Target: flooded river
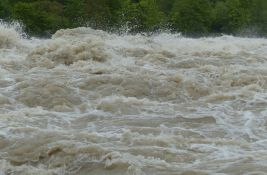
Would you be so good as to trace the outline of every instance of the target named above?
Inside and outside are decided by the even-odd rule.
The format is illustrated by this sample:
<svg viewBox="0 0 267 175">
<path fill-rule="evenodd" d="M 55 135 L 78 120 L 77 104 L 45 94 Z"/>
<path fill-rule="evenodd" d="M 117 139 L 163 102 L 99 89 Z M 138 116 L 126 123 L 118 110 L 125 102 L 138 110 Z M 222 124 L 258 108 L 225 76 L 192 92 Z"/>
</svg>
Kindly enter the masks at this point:
<svg viewBox="0 0 267 175">
<path fill-rule="evenodd" d="M 178 35 L 163 33 L 150 36 L 136 35 L 117 35 L 86 28 L 67 29 L 58 31 L 49 39 L 26 38 L 12 25 L 0 24 L 0 175 L 210 175 L 260 175 L 267 174 L 267 39 L 240 38 L 231 36 L 211 37 L 195 39 L 187 38 Z"/>
</svg>

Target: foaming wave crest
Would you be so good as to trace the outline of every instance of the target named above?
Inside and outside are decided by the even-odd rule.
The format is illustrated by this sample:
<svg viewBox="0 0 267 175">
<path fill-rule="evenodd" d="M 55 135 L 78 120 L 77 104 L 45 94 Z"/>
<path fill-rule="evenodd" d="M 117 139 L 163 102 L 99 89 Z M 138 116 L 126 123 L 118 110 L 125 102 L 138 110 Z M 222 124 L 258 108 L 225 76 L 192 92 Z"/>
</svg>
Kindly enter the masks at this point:
<svg viewBox="0 0 267 175">
<path fill-rule="evenodd" d="M 22 25 L 16 22 L 10 23 L 6 23 L 2 21 L 0 21 L 0 49 L 9 49 L 20 45 L 20 38 L 24 37 L 25 35 L 22 31 Z"/>
<path fill-rule="evenodd" d="M 63 64 L 68 65 L 72 64 L 78 61 L 83 61 L 90 60 L 100 62 L 105 62 L 108 56 L 105 52 L 106 48 L 103 38 L 106 33 L 98 31 L 97 34 L 94 30 L 87 28 L 76 28 L 78 29 L 61 30 L 54 34 L 51 40 L 44 45 L 39 46 L 31 52 L 28 58 L 31 62 L 35 62 L 38 65 L 46 65 L 46 67 L 53 67 L 59 64 Z"/>
<path fill-rule="evenodd" d="M 26 38 L 14 25 L 0 24 L 0 174 L 9 175 L 39 174 L 44 175 L 82 175 L 86 174 L 95 175 L 105 174 L 114 175 L 122 174 L 130 175 L 225 174 L 266 174 L 267 107 L 267 39 L 241 38 L 231 36 L 211 37 L 194 39 L 166 33 L 149 36 L 124 34 L 119 35 L 82 27 L 74 29 L 58 30 L 51 39 Z"/>
</svg>

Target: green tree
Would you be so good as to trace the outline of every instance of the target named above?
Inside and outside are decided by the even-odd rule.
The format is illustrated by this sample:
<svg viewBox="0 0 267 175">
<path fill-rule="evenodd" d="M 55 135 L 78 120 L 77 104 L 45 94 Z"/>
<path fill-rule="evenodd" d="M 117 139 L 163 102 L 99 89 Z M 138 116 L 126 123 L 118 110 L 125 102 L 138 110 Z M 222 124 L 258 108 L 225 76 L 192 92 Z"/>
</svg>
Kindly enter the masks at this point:
<svg viewBox="0 0 267 175">
<path fill-rule="evenodd" d="M 265 0 L 253 0 L 253 4 L 252 2 L 250 8 L 252 16 L 252 17 L 250 25 L 255 28 L 256 28 L 256 32 L 257 32 L 262 35 L 267 35 L 267 1 Z"/>
<path fill-rule="evenodd" d="M 160 28 L 165 24 L 166 18 L 164 14 L 160 9 L 157 3 L 153 0 L 141 0 L 138 2 L 132 3 L 128 1 L 128 3 L 127 7 L 122 10 L 121 15 L 121 24 L 127 24 L 129 28 L 130 28 L 132 32 L 137 32 L 148 31 L 146 32 L 154 31 Z"/>
<path fill-rule="evenodd" d="M 161 11 L 158 5 L 155 1 L 156 0 L 142 0 L 140 1 L 141 15 L 142 21 L 141 26 L 142 28 L 140 29 L 144 30 L 153 31 L 158 29 L 162 27 L 164 24 L 166 20 L 164 13 Z"/>
<path fill-rule="evenodd" d="M 0 0 L 0 18 L 6 20 L 19 20 L 23 22 L 26 27 L 26 32 L 31 35 L 44 35 L 52 33 L 61 28 L 85 26 L 111 31 L 123 27 L 127 26 L 130 32 L 153 32 L 170 26 L 172 30 L 181 32 L 187 35 L 193 36 L 198 35 L 200 36 L 209 34 L 209 32 L 216 33 L 220 33 L 235 34 L 247 28 L 252 29 L 260 34 L 267 35 L 267 0 Z"/>
<path fill-rule="evenodd" d="M 243 29 L 249 24 L 250 20 L 250 15 L 249 10 L 243 7 L 241 2 L 239 1 L 241 0 L 227 0 L 224 2 L 222 1 L 218 3 L 217 4 L 215 8 L 215 20 L 213 24 L 213 30 L 214 32 L 233 33 L 231 34 L 236 33 Z"/>
<path fill-rule="evenodd" d="M 176 0 L 172 12 L 171 19 L 174 29 L 179 31 L 185 34 L 194 35 L 205 34 L 210 31 L 210 27 L 213 20 L 213 15 L 211 5 L 209 1 L 207 0 L 190 0 L 192 1 L 184 0 Z"/>
<path fill-rule="evenodd" d="M 108 5 L 108 0 L 84 0 L 84 6 L 82 10 L 84 11 L 84 20 L 85 18 L 87 22 L 90 27 L 107 30 L 110 28 L 111 24 L 111 13 L 110 9 Z"/>
<path fill-rule="evenodd" d="M 10 5 L 8 0 L 1 0 L 0 3 L 0 18 L 2 19 L 6 19 L 10 17 L 11 12 Z"/>
<path fill-rule="evenodd" d="M 167 15 L 169 14 L 172 9 L 173 5 L 175 1 L 176 0 L 156 0 L 156 4 L 157 3 L 159 8 Z"/>
<path fill-rule="evenodd" d="M 125 13 L 124 9 L 127 9 L 129 6 L 131 2 L 128 0 L 109 0 L 107 3 L 110 10 L 111 16 L 110 20 L 111 22 L 112 27 L 120 28 L 123 24 L 121 23 L 122 21 L 123 15 L 124 17 L 124 11 Z"/>
<path fill-rule="evenodd" d="M 45 35 L 53 33 L 57 30 L 66 26 L 67 20 L 62 16 L 63 10 L 63 6 L 60 4 L 54 1 L 38 1 L 36 2 L 28 2 L 30 3 L 23 2 L 19 2 L 14 5 L 13 10 L 13 17 L 18 20 L 20 20 L 24 23 L 26 27 L 26 31 L 30 34 L 37 35 Z"/>
<path fill-rule="evenodd" d="M 68 19 L 69 25 L 68 23 L 68 27 L 76 27 L 84 25 L 86 22 L 85 15 L 85 11 L 84 7 L 85 5 L 85 1 L 83 0 L 66 0 L 64 3 L 64 16 Z"/>
</svg>

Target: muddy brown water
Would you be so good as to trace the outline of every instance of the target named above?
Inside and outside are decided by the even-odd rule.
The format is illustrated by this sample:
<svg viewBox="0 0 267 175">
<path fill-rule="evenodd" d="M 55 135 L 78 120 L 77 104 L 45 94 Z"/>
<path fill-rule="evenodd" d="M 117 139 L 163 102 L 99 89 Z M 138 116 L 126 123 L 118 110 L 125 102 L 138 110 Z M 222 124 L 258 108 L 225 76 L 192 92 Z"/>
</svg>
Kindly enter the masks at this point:
<svg viewBox="0 0 267 175">
<path fill-rule="evenodd" d="M 267 174 L 267 54 L 267 39 L 253 38 L 242 38 L 227 36 L 194 39 L 186 38 L 177 35 L 164 33 L 151 36 L 135 35 L 117 35 L 86 28 L 60 30 L 50 39 L 24 39 L 15 27 L 0 24 L 0 175 L 7 175 L 138 175 L 214 175 Z"/>
</svg>

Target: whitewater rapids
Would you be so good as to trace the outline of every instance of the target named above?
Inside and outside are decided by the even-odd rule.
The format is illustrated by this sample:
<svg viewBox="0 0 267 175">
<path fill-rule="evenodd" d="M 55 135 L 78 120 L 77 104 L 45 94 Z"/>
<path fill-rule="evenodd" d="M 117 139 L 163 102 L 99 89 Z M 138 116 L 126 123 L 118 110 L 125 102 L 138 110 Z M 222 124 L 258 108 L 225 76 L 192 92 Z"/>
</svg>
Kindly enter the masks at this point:
<svg viewBox="0 0 267 175">
<path fill-rule="evenodd" d="M 150 175 L 242 175 L 260 175 L 267 174 L 267 39 L 242 38 L 227 36 L 194 39 L 186 38 L 177 35 L 164 33 L 151 36 L 135 35 L 117 35 L 86 28 L 67 29 L 56 32 L 51 39 L 26 39 L 16 26 L 0 24 L 0 175 Z"/>
</svg>

